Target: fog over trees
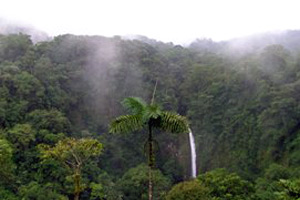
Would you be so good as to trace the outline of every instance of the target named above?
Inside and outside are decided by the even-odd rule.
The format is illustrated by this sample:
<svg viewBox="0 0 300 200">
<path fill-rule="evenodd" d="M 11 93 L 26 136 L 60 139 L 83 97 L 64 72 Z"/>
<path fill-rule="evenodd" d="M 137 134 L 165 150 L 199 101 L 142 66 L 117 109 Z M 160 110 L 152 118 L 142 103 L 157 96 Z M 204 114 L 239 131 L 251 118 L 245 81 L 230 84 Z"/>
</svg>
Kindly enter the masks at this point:
<svg viewBox="0 0 300 200">
<path fill-rule="evenodd" d="M 0 199 L 11 200 L 77 199 L 86 200 L 135 200 L 148 199 L 147 130 L 125 131 L 113 134 L 109 132 L 109 124 L 120 115 L 128 116 L 121 103 L 126 97 L 138 97 L 150 103 L 153 96 L 153 91 L 156 85 L 155 102 L 158 106 L 139 116 L 143 121 L 148 113 L 154 113 L 157 119 L 163 115 L 161 110 L 179 114 L 186 117 L 195 137 L 198 175 L 195 179 L 191 178 L 190 154 L 188 133 L 166 134 L 173 131 L 153 130 L 153 171 L 153 191 L 154 199 L 167 200 L 200 200 L 204 199 L 225 200 L 255 199 L 262 200 L 295 200 L 300 198 L 300 38 L 300 31 L 296 30 L 262 34 L 226 41 L 218 42 L 208 39 L 198 39 L 187 46 L 165 43 L 142 36 L 134 38 L 72 35 L 68 34 L 36 40 L 33 32 L 15 28 L 3 31 L 0 36 Z"/>
</svg>

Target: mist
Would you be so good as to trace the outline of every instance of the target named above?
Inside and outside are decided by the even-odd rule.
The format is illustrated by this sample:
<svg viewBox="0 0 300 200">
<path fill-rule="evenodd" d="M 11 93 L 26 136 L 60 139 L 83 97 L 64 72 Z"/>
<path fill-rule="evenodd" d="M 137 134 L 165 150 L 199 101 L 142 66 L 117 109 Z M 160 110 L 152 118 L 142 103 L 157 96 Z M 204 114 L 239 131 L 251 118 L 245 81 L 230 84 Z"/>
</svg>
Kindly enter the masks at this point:
<svg viewBox="0 0 300 200">
<path fill-rule="evenodd" d="M 0 11 L 0 17 L 9 20 L 31 25 L 51 36 L 56 36 L 62 34 L 87 35 L 102 35 L 108 37 L 112 37 L 115 35 L 143 35 L 156 40 L 165 42 L 172 42 L 176 44 L 185 44 L 189 43 L 197 38 L 211 38 L 218 42 L 260 33 L 277 31 L 292 30 L 296 30 L 300 28 L 298 23 L 299 13 L 297 12 L 298 2 L 293 0 L 289 0 L 288 3 L 282 0 L 276 2 L 268 0 L 262 2 L 257 0 L 240 2 L 235 0 L 230 0 L 225 2 L 221 2 L 216 0 L 206 1 L 173 2 L 169 0 L 163 2 L 155 0 L 151 2 L 133 0 L 126 2 L 115 0 L 108 2 L 89 1 L 88 3 L 81 1 L 73 2 L 69 0 L 62 2 L 56 0 L 43 4 L 30 0 L 26 2 L 15 0 L 3 2 Z"/>
<path fill-rule="evenodd" d="M 35 43 L 42 41 L 50 40 L 51 38 L 46 32 L 39 30 L 32 26 L 27 24 L 19 23 L 12 21 L 6 19 L 0 18 L 0 34 L 17 34 L 21 33 L 26 34 L 31 36 L 31 40 Z"/>
<path fill-rule="evenodd" d="M 170 27 L 171 32 L 161 33 L 158 25 L 155 29 L 149 25 L 150 32 L 144 31 L 139 35 L 125 17 L 122 21 L 124 32 L 120 33 L 115 29 L 112 36 L 103 31 L 85 32 L 86 26 L 78 26 L 82 34 L 71 31 L 67 33 L 62 32 L 48 35 L 32 26 L 4 21 L 0 23 L 0 152 L 6 153 L 0 166 L 4 170 L 0 171 L 0 195 L 5 194 L 10 199 L 45 199 L 45 194 L 50 195 L 49 199 L 73 199 L 73 177 L 79 177 L 72 174 L 69 166 L 65 167 L 59 160 L 42 160 L 40 147 L 52 148 L 68 139 L 75 141 L 88 138 L 103 144 L 103 150 L 94 158 L 81 163 L 85 165 L 80 172 L 84 186 L 79 193 L 82 199 L 114 199 L 141 200 L 147 197 L 148 170 L 147 164 L 147 129 L 136 130 L 131 133 L 111 134 L 110 129 L 112 120 L 137 114 L 123 107 L 121 102 L 127 97 L 140 97 L 147 103 L 151 102 L 154 87 L 157 86 L 154 101 L 159 110 L 157 119 L 162 119 L 159 111 L 186 116 L 194 136 L 196 162 L 191 170 L 189 141 L 188 133 L 174 134 L 153 128 L 155 163 L 155 176 L 159 177 L 155 183 L 155 199 L 180 199 L 181 194 L 195 194 L 208 199 L 225 199 L 229 196 L 235 199 L 292 199 L 285 183 L 290 183 L 298 188 L 300 155 L 299 133 L 300 129 L 300 31 L 286 29 L 275 32 L 261 32 L 251 35 L 218 40 L 216 35 L 209 36 L 210 30 L 204 34 L 196 31 L 191 34 L 195 39 L 189 44 L 183 43 L 190 35 L 182 38 L 177 34 L 171 35 L 172 31 L 182 29 L 190 33 L 190 26 L 173 23 Z M 149 19 L 141 22 L 147 25 L 151 17 L 159 19 L 160 15 L 154 16 L 153 11 L 148 11 Z M 105 24 L 91 20 L 98 29 L 106 29 Z M 196 16 L 199 6 L 191 10 L 190 16 Z M 191 180 L 191 171 L 197 171 L 196 180 Z M 202 24 L 191 21 L 187 23 L 196 27 Z M 164 29 L 168 29 L 168 20 L 164 18 Z M 107 19 L 106 24 L 119 26 Z M 75 2 L 73 6 L 76 12 L 79 4 Z M 164 13 L 165 9 L 159 8 L 157 13 Z M 228 26 L 227 33 L 235 31 Z M 69 149 L 65 148 L 57 154 L 61 154 Z M 131 15 L 131 20 L 137 19 L 136 15 Z M 79 151 L 84 151 L 87 147 L 80 147 Z M 79 21 L 87 22 L 83 16 Z M 59 7 L 58 14 L 64 10 Z M 65 25 L 57 22 L 57 26 Z M 190 184 L 194 191 L 189 189 Z M 216 18 L 210 20 L 217 22 Z M 114 18 L 115 22 L 120 18 Z"/>
</svg>

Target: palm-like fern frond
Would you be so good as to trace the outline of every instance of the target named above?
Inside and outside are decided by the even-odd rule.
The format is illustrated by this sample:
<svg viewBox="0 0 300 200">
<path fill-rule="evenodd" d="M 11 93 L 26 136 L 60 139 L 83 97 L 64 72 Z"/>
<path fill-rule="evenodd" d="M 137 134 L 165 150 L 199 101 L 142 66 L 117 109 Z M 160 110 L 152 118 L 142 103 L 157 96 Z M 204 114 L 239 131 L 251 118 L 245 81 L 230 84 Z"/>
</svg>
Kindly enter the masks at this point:
<svg viewBox="0 0 300 200">
<path fill-rule="evenodd" d="M 122 104 L 131 114 L 135 115 L 137 114 L 142 115 L 142 113 L 143 113 L 145 109 L 147 104 L 140 98 L 136 97 L 127 97 L 129 98 L 125 98 L 122 102 Z"/>
<path fill-rule="evenodd" d="M 156 104 L 154 104 L 154 99 L 155 89 L 152 100 L 151 105 L 147 105 L 142 99 L 134 97 L 130 97 L 125 99 L 122 103 L 125 108 L 132 114 L 130 115 L 124 115 L 119 117 L 112 121 L 109 128 L 109 132 L 114 133 L 127 133 L 135 131 L 141 129 L 145 126 L 148 126 L 148 135 L 147 148 L 149 172 L 149 199 L 152 199 L 153 195 L 153 189 L 152 185 L 153 183 L 152 172 L 154 165 L 155 161 L 154 157 L 154 146 L 153 133 L 152 128 L 157 128 L 167 132 L 176 133 L 187 133 L 189 130 L 188 122 L 185 117 L 174 113 L 162 111 L 160 107 Z"/>
<path fill-rule="evenodd" d="M 112 133 L 127 133 L 142 129 L 143 127 L 143 123 L 140 115 L 122 115 L 111 122 L 109 129 L 109 132 Z"/>
<path fill-rule="evenodd" d="M 157 104 L 150 104 L 152 105 L 147 105 L 143 114 L 143 118 L 145 119 L 142 119 L 146 122 L 150 120 L 151 119 L 156 119 L 160 117 L 162 113 L 162 111 L 159 105 Z"/>
<path fill-rule="evenodd" d="M 188 121 L 186 118 L 186 117 L 170 112 L 164 111 L 166 112 L 162 112 L 161 117 L 160 128 L 165 131 L 173 133 L 185 133 L 189 132 L 189 126 Z"/>
</svg>

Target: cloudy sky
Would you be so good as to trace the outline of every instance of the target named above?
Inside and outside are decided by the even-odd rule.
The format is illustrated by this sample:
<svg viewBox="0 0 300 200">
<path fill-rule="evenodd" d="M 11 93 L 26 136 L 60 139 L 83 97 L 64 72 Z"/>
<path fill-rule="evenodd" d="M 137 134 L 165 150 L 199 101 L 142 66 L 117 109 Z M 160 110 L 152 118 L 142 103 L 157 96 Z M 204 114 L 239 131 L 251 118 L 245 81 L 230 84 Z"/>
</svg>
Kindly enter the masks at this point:
<svg viewBox="0 0 300 200">
<path fill-rule="evenodd" d="M 0 18 L 4 18 L 10 22 L 16 22 L 31 25 L 38 29 L 42 30 L 53 36 L 66 33 L 109 36 L 118 35 L 143 35 L 166 42 L 185 43 L 197 38 L 211 38 L 217 41 L 263 32 L 278 31 L 288 29 L 300 29 L 300 14 L 299 10 L 300 4 L 300 0 L 0 0 Z"/>
</svg>

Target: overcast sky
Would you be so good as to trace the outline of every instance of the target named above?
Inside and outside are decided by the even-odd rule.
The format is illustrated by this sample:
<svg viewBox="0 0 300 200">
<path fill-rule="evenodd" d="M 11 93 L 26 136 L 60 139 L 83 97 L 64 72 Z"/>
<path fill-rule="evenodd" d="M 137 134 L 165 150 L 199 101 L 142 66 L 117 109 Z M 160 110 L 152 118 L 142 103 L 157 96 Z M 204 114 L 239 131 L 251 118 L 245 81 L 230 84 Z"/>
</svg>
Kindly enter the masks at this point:
<svg viewBox="0 0 300 200">
<path fill-rule="evenodd" d="M 300 0 L 0 0 L 0 18 L 4 18 L 12 22 L 15 21 L 32 25 L 36 28 L 44 31 L 53 36 L 66 33 L 110 36 L 117 35 L 132 35 L 136 34 L 145 36 L 166 42 L 184 43 L 192 40 L 196 38 L 211 38 L 216 41 L 229 39 L 256 33 L 289 29 L 300 29 Z"/>
</svg>

